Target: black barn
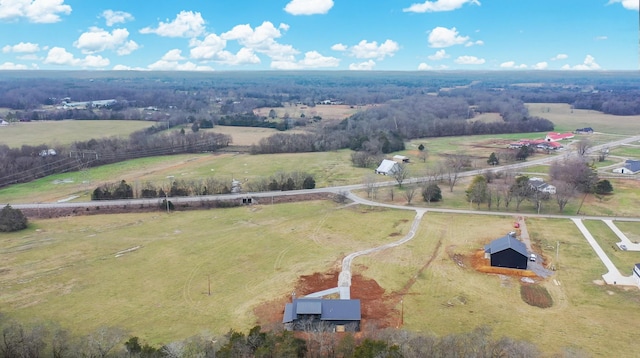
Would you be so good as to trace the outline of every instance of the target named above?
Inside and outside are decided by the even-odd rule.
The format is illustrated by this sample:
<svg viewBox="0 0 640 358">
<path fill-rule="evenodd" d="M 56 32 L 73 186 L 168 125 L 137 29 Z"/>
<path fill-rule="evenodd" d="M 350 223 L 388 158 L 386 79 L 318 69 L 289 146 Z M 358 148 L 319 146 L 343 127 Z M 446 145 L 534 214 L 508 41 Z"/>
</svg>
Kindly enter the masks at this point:
<svg viewBox="0 0 640 358">
<path fill-rule="evenodd" d="M 491 266 L 519 269 L 527 269 L 528 257 L 528 253 L 525 244 L 510 235 L 505 236 L 495 240 L 485 246 L 485 253 L 490 255 Z"/>
<path fill-rule="evenodd" d="M 299 331 L 324 329 L 328 328 L 333 331 L 359 331 L 360 327 L 361 313 L 360 299 L 352 299 L 348 300 L 338 299 L 330 299 L 300 298 L 286 304 L 283 319 L 285 329 Z"/>
</svg>

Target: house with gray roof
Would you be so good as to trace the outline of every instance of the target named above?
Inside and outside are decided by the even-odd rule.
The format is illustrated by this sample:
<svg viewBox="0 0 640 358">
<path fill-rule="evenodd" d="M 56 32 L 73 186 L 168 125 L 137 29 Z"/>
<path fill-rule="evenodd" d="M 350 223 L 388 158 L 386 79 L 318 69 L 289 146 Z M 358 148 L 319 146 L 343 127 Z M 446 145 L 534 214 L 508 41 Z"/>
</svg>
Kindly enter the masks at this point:
<svg viewBox="0 0 640 358">
<path fill-rule="evenodd" d="M 287 330 L 301 331 L 316 330 L 321 327 L 329 329 L 334 332 L 353 331 L 359 331 L 361 318 L 361 305 L 359 299 L 328 299 L 306 298 L 294 298 L 291 303 L 286 303 L 283 318 L 283 322 Z"/>
<path fill-rule="evenodd" d="M 399 169 L 399 165 L 396 161 L 385 159 L 384 159 L 375 171 L 376 174 L 388 175 L 392 175 L 398 171 Z"/>
<path fill-rule="evenodd" d="M 485 254 L 490 256 L 491 266 L 500 267 L 519 269 L 527 269 L 528 257 L 528 252 L 525 244 L 512 235 L 507 235 L 497 239 L 485 246 Z"/>
<path fill-rule="evenodd" d="M 625 174 L 635 174 L 639 172 L 640 172 L 640 160 L 626 160 L 624 166 L 620 168 L 617 168 L 613 170 L 614 173 Z"/>
</svg>

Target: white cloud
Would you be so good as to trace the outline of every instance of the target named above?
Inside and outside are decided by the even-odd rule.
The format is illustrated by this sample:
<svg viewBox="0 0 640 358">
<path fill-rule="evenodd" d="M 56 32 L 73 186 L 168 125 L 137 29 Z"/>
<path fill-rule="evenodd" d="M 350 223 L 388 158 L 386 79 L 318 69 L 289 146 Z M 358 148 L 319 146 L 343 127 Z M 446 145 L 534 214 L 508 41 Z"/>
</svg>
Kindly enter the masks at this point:
<svg viewBox="0 0 640 358">
<path fill-rule="evenodd" d="M 168 61 L 180 61 L 185 59 L 181 54 L 181 50 L 177 49 L 173 49 L 164 54 L 161 60 Z"/>
<path fill-rule="evenodd" d="M 18 53 L 34 53 L 40 51 L 40 48 L 38 44 L 36 44 L 28 42 L 21 42 L 13 46 L 7 45 L 2 48 L 2 52 L 5 53 L 11 53 L 9 52 Z"/>
<path fill-rule="evenodd" d="M 394 41 L 387 39 L 384 43 L 378 44 L 376 41 L 368 42 L 365 40 L 360 41 L 359 43 L 351 48 L 351 54 L 357 58 L 362 58 L 366 59 L 375 58 L 379 60 L 383 59 L 387 56 L 393 56 L 399 49 L 399 45 Z"/>
<path fill-rule="evenodd" d="M 417 13 L 434 12 L 450 11 L 455 10 L 460 8 L 464 5 L 468 3 L 473 4 L 480 6 L 480 2 L 477 0 L 442 0 L 428 1 L 428 0 L 423 3 L 416 3 L 407 8 L 403 9 L 404 12 L 413 12 Z"/>
<path fill-rule="evenodd" d="M 131 70 L 138 71 L 148 71 L 148 69 L 147 68 L 137 67 L 131 67 L 126 65 L 118 64 L 113 67 L 112 70 L 117 71 L 133 71 Z"/>
<path fill-rule="evenodd" d="M 107 50 L 114 50 L 120 55 L 127 55 L 139 48 L 139 45 L 135 42 L 131 40 L 128 41 L 129 32 L 125 29 L 114 29 L 111 33 L 100 28 L 96 27 L 91 27 L 88 32 L 82 33 L 78 39 L 74 42 L 74 46 L 86 54 L 90 54 L 100 52 Z"/>
<path fill-rule="evenodd" d="M 170 61 L 160 60 L 150 65 L 149 64 L 148 69 L 156 71 L 214 71 L 214 69 L 209 66 L 203 66 L 195 64 L 191 62 L 181 63 L 174 61 Z"/>
<path fill-rule="evenodd" d="M 588 54 L 589 55 L 586 55 L 585 59 L 582 64 L 580 64 L 572 66 L 568 65 L 565 65 L 561 68 L 564 70 L 598 70 L 602 68 L 595 62 L 595 58 L 592 56 Z"/>
<path fill-rule="evenodd" d="M 341 43 L 337 43 L 339 44 L 335 44 L 330 48 L 335 51 L 341 51 L 339 52 L 345 51 L 349 48 L 345 45 Z"/>
<path fill-rule="evenodd" d="M 455 63 L 467 65 L 474 65 L 483 64 L 485 63 L 485 59 L 479 58 L 475 56 L 470 56 L 464 55 L 466 56 L 460 56 L 454 60 Z"/>
<path fill-rule="evenodd" d="M 522 64 L 518 65 L 513 61 L 508 61 L 500 64 L 501 69 L 502 68 L 513 69 L 524 69 L 528 67 L 526 64 Z"/>
<path fill-rule="evenodd" d="M 448 55 L 444 49 L 440 50 L 437 50 L 435 54 L 428 56 L 428 59 L 435 61 L 436 61 L 448 58 L 451 56 L 449 55 Z"/>
<path fill-rule="evenodd" d="M 538 70 L 543 70 L 547 68 L 548 67 L 548 63 L 543 61 L 544 62 L 539 62 L 532 66 L 533 69 Z"/>
<path fill-rule="evenodd" d="M 610 0 L 607 5 L 613 4 L 616 3 L 621 3 L 622 5 L 625 9 L 634 10 L 638 11 L 640 8 L 640 3 L 636 0 Z"/>
<path fill-rule="evenodd" d="M 118 23 L 123 23 L 134 20 L 134 16 L 129 13 L 121 11 L 105 10 L 101 15 L 106 21 L 106 26 L 112 26 Z"/>
<path fill-rule="evenodd" d="M 195 37 L 201 35 L 205 32 L 205 22 L 200 13 L 199 12 L 185 11 L 181 11 L 173 21 L 161 22 L 159 23 L 157 28 L 146 27 L 140 30 L 140 33 L 147 34 L 153 33 L 163 37 Z"/>
<path fill-rule="evenodd" d="M 255 54 L 253 50 L 243 47 L 235 54 L 228 51 L 221 51 L 216 54 L 216 61 L 223 64 L 232 65 L 255 64 L 261 63 L 260 58 Z"/>
<path fill-rule="evenodd" d="M 17 64 L 10 62 L 6 62 L 2 64 L 0 64 L 0 70 L 24 70 L 29 68 L 26 65 L 22 64 Z"/>
<path fill-rule="evenodd" d="M 560 53 L 562 54 L 558 54 L 550 59 L 550 60 L 554 61 L 559 60 L 564 60 L 568 58 L 568 56 L 569 55 L 565 54 Z"/>
<path fill-rule="evenodd" d="M 594 40 L 599 41 L 607 40 L 609 38 L 606 36 L 596 36 L 594 39 Z"/>
<path fill-rule="evenodd" d="M 226 47 L 226 40 L 222 39 L 222 38 L 215 34 L 208 34 L 203 41 L 193 39 L 190 43 L 191 48 L 190 52 L 192 58 L 200 60 L 212 59 L 216 58 L 221 51 Z"/>
<path fill-rule="evenodd" d="M 297 62 L 293 61 L 273 61 L 271 64 L 271 68 L 285 70 L 308 69 L 318 68 L 337 67 L 341 61 L 339 59 L 332 57 L 327 57 L 322 55 L 316 51 L 310 51 L 305 54 L 305 58 Z"/>
<path fill-rule="evenodd" d="M 83 59 L 79 58 L 75 58 L 74 55 L 68 52 L 64 48 L 58 47 L 52 47 L 49 51 L 44 61 L 45 64 L 64 65 L 68 66 L 81 67 L 105 67 L 109 65 L 109 59 L 100 56 L 88 55 Z"/>
<path fill-rule="evenodd" d="M 470 41 L 465 44 L 465 47 L 470 47 L 476 45 L 480 46 L 484 45 L 484 41 L 480 40 L 476 40 L 478 41 Z"/>
<path fill-rule="evenodd" d="M 274 39 L 282 37 L 281 29 L 283 29 L 282 25 L 277 30 L 271 22 L 266 21 L 254 29 L 248 24 L 234 26 L 230 31 L 222 33 L 220 37 L 225 40 L 237 40 L 239 44 L 256 52 L 265 54 L 275 61 L 294 61 L 294 56 L 300 52 L 290 45 L 284 45 L 279 43 Z"/>
<path fill-rule="evenodd" d="M 437 27 L 429 32 L 428 40 L 430 47 L 437 48 L 443 48 L 461 44 L 463 44 L 469 40 L 469 36 L 460 36 L 457 31 L 455 27 L 450 29 L 442 27 Z"/>
<path fill-rule="evenodd" d="M 349 65 L 349 70 L 362 71 L 368 71 L 373 70 L 376 64 L 373 60 L 370 60 L 365 62 L 359 63 L 353 63 Z"/>
<path fill-rule="evenodd" d="M 422 70 L 420 71 L 427 70 L 431 70 L 434 68 L 426 63 L 420 63 L 418 66 L 418 70 Z"/>
<path fill-rule="evenodd" d="M 61 21 L 60 14 L 69 15 L 72 10 L 71 6 L 64 4 L 64 0 L 4 0 L 0 2 L 0 20 L 10 20 L 22 18 L 26 18 L 29 22 L 38 23 L 54 23 Z"/>
<path fill-rule="evenodd" d="M 292 15 L 303 15 L 326 14 L 332 8 L 334 4 L 333 0 L 292 0 L 285 6 L 284 10 L 288 13 Z"/>
</svg>

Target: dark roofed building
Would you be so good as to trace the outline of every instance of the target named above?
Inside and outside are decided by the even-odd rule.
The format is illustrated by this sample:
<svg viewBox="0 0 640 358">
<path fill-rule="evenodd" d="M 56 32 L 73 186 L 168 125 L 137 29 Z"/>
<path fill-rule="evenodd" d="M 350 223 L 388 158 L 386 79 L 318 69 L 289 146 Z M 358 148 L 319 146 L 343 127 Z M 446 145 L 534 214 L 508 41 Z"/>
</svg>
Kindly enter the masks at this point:
<svg viewBox="0 0 640 358">
<path fill-rule="evenodd" d="M 333 299 L 300 298 L 286 304 L 283 319 L 285 329 L 298 331 L 312 329 L 322 324 L 326 324 L 334 331 L 359 331 L 361 318 L 361 309 L 360 300 L 356 299 L 351 300 Z"/>
<path fill-rule="evenodd" d="M 528 261 L 528 252 L 525 244 L 509 234 L 503 237 L 495 240 L 485 246 L 485 253 L 490 256 L 491 266 L 519 269 L 526 269 Z"/>
</svg>

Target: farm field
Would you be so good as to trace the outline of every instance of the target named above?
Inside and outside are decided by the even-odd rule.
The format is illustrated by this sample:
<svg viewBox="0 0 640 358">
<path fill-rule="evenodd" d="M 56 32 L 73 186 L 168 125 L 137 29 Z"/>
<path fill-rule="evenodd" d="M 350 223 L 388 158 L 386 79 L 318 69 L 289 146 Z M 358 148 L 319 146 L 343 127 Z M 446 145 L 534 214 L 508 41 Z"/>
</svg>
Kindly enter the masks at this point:
<svg viewBox="0 0 640 358">
<path fill-rule="evenodd" d="M 127 137 L 133 132 L 150 127 L 155 123 L 144 121 L 93 120 L 80 121 L 78 120 L 64 120 L 62 121 L 46 121 L 20 122 L 4 127 L 0 127 L 0 144 L 4 144 L 10 147 L 18 148 L 24 145 L 38 145 L 45 144 L 53 146 L 58 145 L 67 145 L 77 141 L 87 141 L 93 138 L 118 137 Z"/>
<path fill-rule="evenodd" d="M 58 322 L 76 332 L 87 332 L 102 324 L 119 326 L 153 344 L 165 343 L 205 331 L 224 335 L 230 328 L 244 330 L 256 323 L 255 309 L 265 302 L 284 303 L 299 276 L 335 270 L 347 253 L 397 240 L 409 230 L 415 212 L 361 206 L 342 208 L 331 202 L 300 203 L 166 214 L 137 214 L 94 216 L 34 221 L 27 232 L 0 235 L 0 251 L 5 259 L 0 271 L 0 309 L 11 316 L 23 320 L 39 317 Z M 354 260 L 353 273 L 375 281 L 384 289 L 384 299 L 395 303 L 390 315 L 409 330 L 440 335 L 468 331 L 483 325 L 491 327 L 496 337 L 507 336 L 532 342 L 547 354 L 558 353 L 565 347 L 596 355 L 624 356 L 625 352 L 638 349 L 630 329 L 640 317 L 635 308 L 640 301 L 640 291 L 600 285 L 599 279 L 606 270 L 570 220 L 526 219 L 534 246 L 541 248 L 544 258 L 559 268 L 552 277 L 538 283 L 548 289 L 554 301 L 552 308 L 542 309 L 527 305 L 520 298 L 518 278 L 508 276 L 478 273 L 469 266 L 469 255 L 512 228 L 513 216 L 495 217 L 432 213 L 424 216 L 414 239 L 403 246 Z M 555 262 L 555 246 L 560 241 L 559 260 Z M 211 297 L 207 292 L 211 278 Z"/>
<path fill-rule="evenodd" d="M 322 201 L 169 214 L 137 214 L 93 216 L 34 221 L 27 231 L 0 235 L 0 252 L 3 258 L 0 268 L 0 311 L 25 322 L 37 318 L 54 321 L 78 333 L 90 331 L 101 325 L 118 326 L 155 344 L 166 343 L 205 331 L 224 335 L 230 328 L 245 330 L 257 323 L 253 311 L 259 304 L 279 298 L 283 305 L 299 276 L 337 268 L 345 254 L 397 240 L 396 236 L 409 230 L 414 212 L 362 207 L 342 208 L 331 202 Z M 211 296 L 207 295 L 209 277 L 211 281 Z"/>
<path fill-rule="evenodd" d="M 591 110 L 572 109 L 570 104 L 550 103 L 526 103 L 530 115 L 545 118 L 551 120 L 555 125 L 555 130 L 560 132 L 573 131 L 578 128 L 591 127 L 597 132 L 624 135 L 638 134 L 640 130 L 637 124 L 640 119 L 640 116 L 620 116 L 610 115 Z"/>
<path fill-rule="evenodd" d="M 259 116 L 268 117 L 271 109 L 273 109 L 276 113 L 277 118 L 284 118 L 285 114 L 289 114 L 290 118 L 296 119 L 301 117 L 302 113 L 307 119 L 318 115 L 322 118 L 321 123 L 325 120 L 341 120 L 350 116 L 371 106 L 372 105 L 360 106 L 338 105 L 331 105 L 319 104 L 313 107 L 297 104 L 285 103 L 284 107 L 264 107 L 255 109 L 254 113 Z"/>
</svg>

